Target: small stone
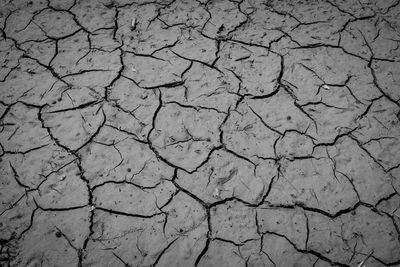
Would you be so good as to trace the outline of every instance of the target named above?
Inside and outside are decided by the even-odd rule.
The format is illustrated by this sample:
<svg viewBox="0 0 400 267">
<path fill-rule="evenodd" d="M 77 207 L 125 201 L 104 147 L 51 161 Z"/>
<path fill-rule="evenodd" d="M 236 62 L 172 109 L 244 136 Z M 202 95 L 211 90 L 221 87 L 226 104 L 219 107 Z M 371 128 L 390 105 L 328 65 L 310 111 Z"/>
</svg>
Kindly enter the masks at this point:
<svg viewBox="0 0 400 267">
<path fill-rule="evenodd" d="M 136 19 L 134 18 L 132 18 L 131 25 L 131 29 L 134 30 L 136 29 Z"/>
<path fill-rule="evenodd" d="M 215 188 L 213 195 L 214 198 L 220 198 L 220 192 L 219 188 Z"/>
</svg>

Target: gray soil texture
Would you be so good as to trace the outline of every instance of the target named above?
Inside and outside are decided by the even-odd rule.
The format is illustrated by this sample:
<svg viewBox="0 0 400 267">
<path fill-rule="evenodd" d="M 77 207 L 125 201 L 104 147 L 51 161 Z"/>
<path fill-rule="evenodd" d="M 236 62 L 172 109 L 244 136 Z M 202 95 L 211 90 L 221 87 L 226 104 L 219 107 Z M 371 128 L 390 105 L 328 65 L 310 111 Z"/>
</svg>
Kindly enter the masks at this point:
<svg viewBox="0 0 400 267">
<path fill-rule="evenodd" d="M 225 267 L 248 266 L 319 267 L 338 266 L 357 267 L 400 266 L 400 0 L 294 0 L 135 0 L 0 0 L 0 266 L 173 266 Z"/>
</svg>

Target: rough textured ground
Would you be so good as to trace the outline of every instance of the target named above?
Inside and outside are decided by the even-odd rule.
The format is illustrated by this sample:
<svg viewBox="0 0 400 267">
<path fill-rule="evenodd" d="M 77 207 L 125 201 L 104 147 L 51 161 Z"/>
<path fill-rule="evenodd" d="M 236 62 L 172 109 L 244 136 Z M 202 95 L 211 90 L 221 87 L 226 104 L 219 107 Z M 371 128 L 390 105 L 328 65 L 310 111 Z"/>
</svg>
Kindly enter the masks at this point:
<svg viewBox="0 0 400 267">
<path fill-rule="evenodd" d="M 315 1 L 198 0 L 154 1 L 100 0 L 0 0 L 0 266 L 356 266 L 367 258 L 365 266 L 400 266 L 400 1 L 333 0 Z"/>
</svg>

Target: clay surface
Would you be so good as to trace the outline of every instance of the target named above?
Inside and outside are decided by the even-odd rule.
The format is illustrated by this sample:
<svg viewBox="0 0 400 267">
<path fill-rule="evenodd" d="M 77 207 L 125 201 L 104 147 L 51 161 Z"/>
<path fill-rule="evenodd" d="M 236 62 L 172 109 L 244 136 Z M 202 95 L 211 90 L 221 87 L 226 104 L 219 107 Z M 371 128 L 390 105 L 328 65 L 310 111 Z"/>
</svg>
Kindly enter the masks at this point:
<svg viewBox="0 0 400 267">
<path fill-rule="evenodd" d="M 400 266 L 400 0 L 295 0 L 136 0 L 0 0 L 0 266 L 186 266 L 357 267 Z"/>
</svg>

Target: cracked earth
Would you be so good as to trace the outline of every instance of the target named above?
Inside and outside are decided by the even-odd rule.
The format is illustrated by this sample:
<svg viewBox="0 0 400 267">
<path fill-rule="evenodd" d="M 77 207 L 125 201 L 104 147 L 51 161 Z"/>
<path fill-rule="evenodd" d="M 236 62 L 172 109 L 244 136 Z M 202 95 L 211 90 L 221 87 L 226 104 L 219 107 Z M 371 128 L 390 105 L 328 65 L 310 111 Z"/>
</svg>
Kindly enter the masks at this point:
<svg viewBox="0 0 400 267">
<path fill-rule="evenodd" d="M 317 1 L 193 0 L 158 1 L 96 0 L 0 0 L 0 262 L 1 266 L 359 266 L 400 266 L 400 1 L 334 0 Z"/>
</svg>

